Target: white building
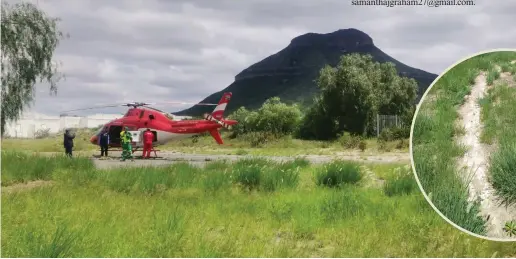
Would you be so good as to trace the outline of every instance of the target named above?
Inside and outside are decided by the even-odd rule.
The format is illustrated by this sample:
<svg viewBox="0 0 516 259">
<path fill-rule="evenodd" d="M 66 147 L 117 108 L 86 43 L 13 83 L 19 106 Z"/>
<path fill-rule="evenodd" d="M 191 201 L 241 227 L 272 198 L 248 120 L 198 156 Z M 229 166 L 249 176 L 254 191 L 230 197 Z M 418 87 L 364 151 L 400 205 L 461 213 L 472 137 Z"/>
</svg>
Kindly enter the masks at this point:
<svg viewBox="0 0 516 259">
<path fill-rule="evenodd" d="M 112 120 L 123 117 L 123 114 L 97 114 L 84 117 L 72 116 L 50 116 L 42 114 L 32 113 L 26 113 L 17 121 L 8 123 L 5 128 L 5 136 L 16 138 L 34 138 L 38 131 L 48 131 L 49 134 L 55 134 L 63 131 L 67 128 L 95 128 L 107 123 Z"/>
</svg>

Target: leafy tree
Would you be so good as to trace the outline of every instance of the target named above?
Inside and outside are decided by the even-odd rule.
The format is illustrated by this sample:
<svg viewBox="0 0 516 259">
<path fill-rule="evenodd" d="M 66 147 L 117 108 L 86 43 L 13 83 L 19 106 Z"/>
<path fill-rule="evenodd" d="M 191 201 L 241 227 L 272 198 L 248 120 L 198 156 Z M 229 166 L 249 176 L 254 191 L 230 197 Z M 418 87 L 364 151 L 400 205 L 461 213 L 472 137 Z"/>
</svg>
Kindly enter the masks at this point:
<svg viewBox="0 0 516 259">
<path fill-rule="evenodd" d="M 19 119 L 25 107 L 29 106 L 34 98 L 34 87 L 37 80 L 41 82 L 46 81 L 50 84 L 50 93 L 57 93 L 57 82 L 63 77 L 57 70 L 56 64 L 52 62 L 52 56 L 60 40 L 63 36 L 62 32 L 57 29 L 57 23 L 59 19 L 48 16 L 34 5 L 29 3 L 19 3 L 12 6 L 3 1 L 1 13 L 1 35 L 2 83 L 1 96 L 2 100 L 1 107 L 1 134 L 3 134 L 6 122 Z"/>
<path fill-rule="evenodd" d="M 395 66 L 391 62 L 381 63 L 375 62 L 370 55 L 350 54 L 342 57 L 336 68 L 329 66 L 322 68 L 316 82 L 321 91 L 303 122 L 300 132 L 302 137 L 316 139 L 334 139 L 345 130 L 353 134 L 370 135 L 374 133 L 376 114 L 383 114 L 399 115 L 406 118 L 413 110 L 417 92 L 417 82 L 413 79 L 398 76 Z"/>
</svg>

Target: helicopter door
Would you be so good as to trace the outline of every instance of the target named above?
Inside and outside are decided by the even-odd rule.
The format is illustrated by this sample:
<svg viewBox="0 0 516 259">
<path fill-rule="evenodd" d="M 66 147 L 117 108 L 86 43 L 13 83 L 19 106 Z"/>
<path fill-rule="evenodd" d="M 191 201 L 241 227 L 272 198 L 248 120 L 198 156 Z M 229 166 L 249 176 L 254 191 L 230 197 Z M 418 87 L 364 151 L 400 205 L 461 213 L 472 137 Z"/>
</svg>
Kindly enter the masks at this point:
<svg viewBox="0 0 516 259">
<path fill-rule="evenodd" d="M 111 144 L 113 144 L 120 145 L 121 143 L 120 134 L 122 130 L 122 126 L 119 126 L 113 125 L 109 127 L 109 135 Z"/>
</svg>

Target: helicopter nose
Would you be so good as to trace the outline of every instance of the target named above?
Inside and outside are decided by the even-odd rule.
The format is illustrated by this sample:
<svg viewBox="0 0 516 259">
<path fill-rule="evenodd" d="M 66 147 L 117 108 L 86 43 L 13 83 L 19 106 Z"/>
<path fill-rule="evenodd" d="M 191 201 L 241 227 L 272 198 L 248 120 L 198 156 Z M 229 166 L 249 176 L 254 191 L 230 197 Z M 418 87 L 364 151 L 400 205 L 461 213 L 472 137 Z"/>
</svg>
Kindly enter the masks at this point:
<svg viewBox="0 0 516 259">
<path fill-rule="evenodd" d="M 98 138 L 97 136 L 92 136 L 90 139 L 90 143 L 95 144 L 96 146 Z"/>
</svg>

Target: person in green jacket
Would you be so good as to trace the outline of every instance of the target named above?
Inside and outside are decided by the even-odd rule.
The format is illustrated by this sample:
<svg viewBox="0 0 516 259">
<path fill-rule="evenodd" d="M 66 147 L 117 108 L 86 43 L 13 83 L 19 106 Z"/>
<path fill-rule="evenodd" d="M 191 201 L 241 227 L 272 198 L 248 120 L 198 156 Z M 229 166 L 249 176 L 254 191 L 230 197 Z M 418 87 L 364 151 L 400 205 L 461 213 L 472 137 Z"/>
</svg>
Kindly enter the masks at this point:
<svg viewBox="0 0 516 259">
<path fill-rule="evenodd" d="M 121 161 L 124 161 L 129 158 L 132 160 L 130 161 L 134 161 L 132 154 L 132 144 L 131 146 L 132 138 L 130 131 L 129 133 L 127 127 L 126 127 L 121 131 L 120 136 L 123 151 L 122 152 L 122 157 Z"/>
</svg>

